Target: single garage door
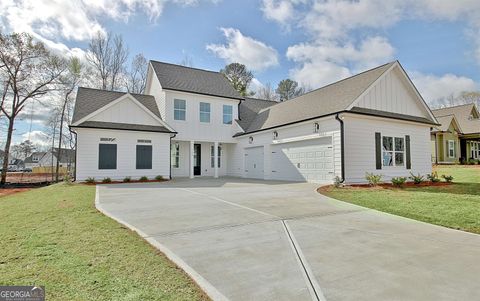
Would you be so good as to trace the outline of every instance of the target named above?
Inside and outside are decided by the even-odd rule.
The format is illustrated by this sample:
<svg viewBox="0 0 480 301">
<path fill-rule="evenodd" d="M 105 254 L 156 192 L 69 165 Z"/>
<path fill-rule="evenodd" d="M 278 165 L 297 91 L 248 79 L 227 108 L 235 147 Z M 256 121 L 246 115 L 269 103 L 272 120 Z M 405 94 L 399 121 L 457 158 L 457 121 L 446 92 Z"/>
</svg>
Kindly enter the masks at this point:
<svg viewBox="0 0 480 301">
<path fill-rule="evenodd" d="M 264 179 L 264 147 L 263 146 L 259 147 L 245 148 L 245 170 L 247 178 L 251 178 Z"/>
<path fill-rule="evenodd" d="M 334 175 L 333 152 L 332 141 L 331 137 L 323 137 L 316 139 L 272 145 L 272 152 L 271 156 L 272 162 L 272 179 L 292 181 L 327 182 L 332 182 Z"/>
</svg>

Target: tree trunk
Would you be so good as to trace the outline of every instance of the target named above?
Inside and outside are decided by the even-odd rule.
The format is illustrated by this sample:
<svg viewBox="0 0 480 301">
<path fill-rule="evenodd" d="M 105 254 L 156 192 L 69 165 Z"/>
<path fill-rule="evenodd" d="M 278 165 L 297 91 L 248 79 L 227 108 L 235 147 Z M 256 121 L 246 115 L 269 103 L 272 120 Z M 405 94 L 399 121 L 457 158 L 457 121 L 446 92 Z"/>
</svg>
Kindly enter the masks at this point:
<svg viewBox="0 0 480 301">
<path fill-rule="evenodd" d="M 6 183 L 6 179 L 8 167 L 9 157 L 10 147 L 13 133 L 14 121 L 15 120 L 14 116 L 13 116 L 9 118 L 9 124 L 7 134 L 7 138 L 4 151 L 4 160 L 1 175 L 0 185 L 4 185 Z"/>
<path fill-rule="evenodd" d="M 65 100 L 63 104 L 60 122 L 59 135 L 58 148 L 57 153 L 56 172 L 56 182 L 60 181 L 59 180 L 59 167 L 61 156 L 61 146 L 62 142 L 63 126 L 65 111 L 69 93 L 66 94 Z"/>
</svg>

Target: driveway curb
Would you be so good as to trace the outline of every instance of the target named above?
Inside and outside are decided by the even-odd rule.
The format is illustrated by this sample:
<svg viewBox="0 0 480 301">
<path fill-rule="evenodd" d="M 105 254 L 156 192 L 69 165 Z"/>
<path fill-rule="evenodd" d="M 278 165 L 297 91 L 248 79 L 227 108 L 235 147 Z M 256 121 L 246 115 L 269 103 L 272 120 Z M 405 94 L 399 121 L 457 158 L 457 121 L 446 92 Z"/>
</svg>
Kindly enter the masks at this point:
<svg viewBox="0 0 480 301">
<path fill-rule="evenodd" d="M 151 245 L 162 252 L 165 256 L 179 267 L 188 274 L 201 289 L 213 300 L 224 301 L 230 300 L 221 293 L 211 284 L 184 261 L 165 246 L 156 240 L 137 228 L 123 220 L 115 217 L 107 212 L 100 203 L 99 198 L 99 187 L 100 186 L 96 185 L 95 202 L 95 206 L 97 210 L 106 216 L 112 219 L 125 226 L 139 235 Z"/>
</svg>

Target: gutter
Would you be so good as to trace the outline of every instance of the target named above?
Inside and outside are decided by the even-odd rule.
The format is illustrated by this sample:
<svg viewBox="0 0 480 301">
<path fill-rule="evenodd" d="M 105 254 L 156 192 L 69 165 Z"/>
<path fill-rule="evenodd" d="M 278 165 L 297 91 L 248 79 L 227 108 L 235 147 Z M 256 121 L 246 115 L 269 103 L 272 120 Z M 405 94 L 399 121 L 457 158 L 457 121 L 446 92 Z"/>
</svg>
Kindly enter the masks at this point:
<svg viewBox="0 0 480 301">
<path fill-rule="evenodd" d="M 78 138 L 77 133 L 74 131 L 73 131 L 71 126 L 69 126 L 69 131 L 75 135 L 75 151 L 74 168 L 73 180 L 75 183 L 77 176 L 77 163 L 78 147 L 77 149 Z"/>
<path fill-rule="evenodd" d="M 339 121 L 340 125 L 340 133 L 341 153 L 341 179 L 340 183 L 344 183 L 345 181 L 345 161 L 344 142 L 344 121 L 339 117 L 340 113 L 337 113 L 335 117 L 335 119 Z"/>
</svg>

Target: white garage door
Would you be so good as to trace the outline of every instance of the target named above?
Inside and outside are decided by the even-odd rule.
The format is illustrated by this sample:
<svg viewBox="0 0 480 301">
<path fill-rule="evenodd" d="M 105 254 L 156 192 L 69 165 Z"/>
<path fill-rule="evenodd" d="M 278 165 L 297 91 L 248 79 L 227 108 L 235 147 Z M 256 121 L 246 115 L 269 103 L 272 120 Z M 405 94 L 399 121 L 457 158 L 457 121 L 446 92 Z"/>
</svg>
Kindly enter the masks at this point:
<svg viewBox="0 0 480 301">
<path fill-rule="evenodd" d="M 331 136 L 321 138 L 303 141 L 272 145 L 272 179 L 293 181 L 326 182 L 331 182 L 334 176 L 333 151 Z"/>
<path fill-rule="evenodd" d="M 249 148 L 245 149 L 245 167 L 246 177 L 251 178 L 264 179 L 264 149 L 262 145 L 261 147 L 257 147 Z"/>
</svg>

